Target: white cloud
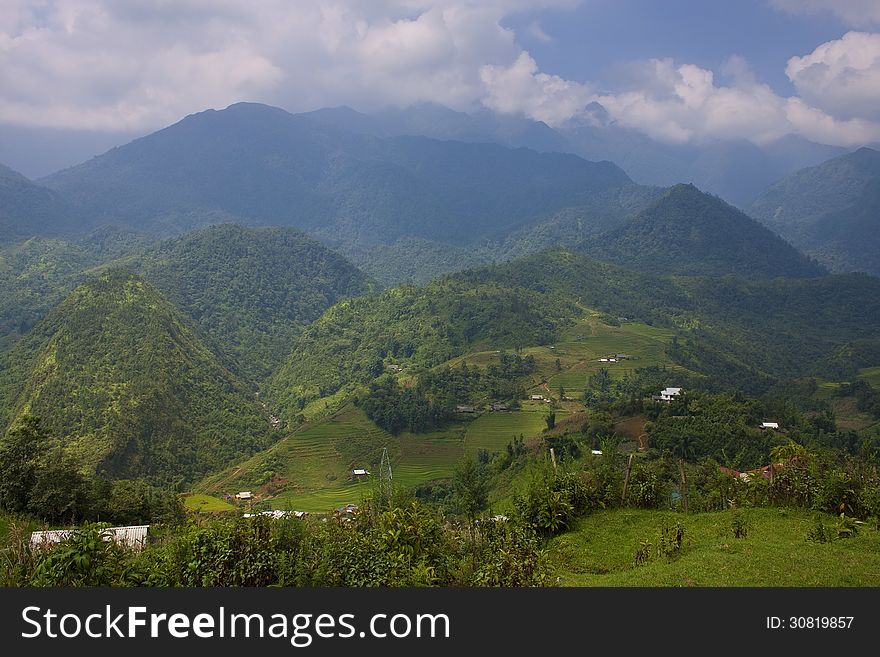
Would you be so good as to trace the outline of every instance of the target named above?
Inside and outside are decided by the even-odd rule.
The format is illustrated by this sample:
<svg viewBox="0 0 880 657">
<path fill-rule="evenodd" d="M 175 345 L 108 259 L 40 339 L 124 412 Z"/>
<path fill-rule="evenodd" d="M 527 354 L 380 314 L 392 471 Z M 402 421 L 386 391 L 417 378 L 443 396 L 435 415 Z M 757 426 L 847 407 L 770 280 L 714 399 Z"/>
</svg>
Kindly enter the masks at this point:
<svg viewBox="0 0 880 657">
<path fill-rule="evenodd" d="M 832 13 L 846 25 L 858 28 L 867 28 L 880 26 L 880 3 L 876 0 L 770 0 L 770 4 L 778 9 L 792 14 L 811 15 L 826 13 Z"/>
<path fill-rule="evenodd" d="M 880 138 L 880 124 L 865 116 L 840 117 L 810 104 L 800 97 L 780 97 L 767 85 L 759 82 L 741 57 L 734 57 L 722 69 L 732 80 L 731 85 L 717 85 L 712 71 L 690 64 L 676 66 L 671 59 L 654 59 L 642 64 L 642 71 L 635 79 L 651 79 L 651 84 L 620 92 L 596 95 L 595 100 L 605 107 L 613 119 L 620 125 L 640 130 L 655 139 L 675 143 L 721 139 L 745 139 L 762 145 L 788 134 L 796 134 L 821 143 L 849 146 L 863 144 Z"/>
<path fill-rule="evenodd" d="M 533 21 L 528 25 L 527 32 L 533 38 L 544 43 L 553 43 L 554 39 L 546 32 L 538 21 Z"/>
<path fill-rule="evenodd" d="M 822 44 L 811 53 L 802 57 L 792 57 L 788 62 L 786 73 L 803 99 L 817 107 L 842 117 L 849 118 L 861 117 L 880 120 L 880 34 L 849 32 L 840 39 Z"/>
<path fill-rule="evenodd" d="M 831 144 L 854 144 L 879 139 L 880 35 L 852 32 L 788 63 L 787 71 L 801 96 L 785 99 L 756 79 L 743 58 L 734 56 L 722 67 L 723 85 L 709 69 L 659 58 L 631 66 L 630 87 L 597 94 L 593 84 L 574 82 L 541 70 L 537 62 L 517 41 L 517 34 L 502 25 L 513 12 L 529 13 L 525 36 L 545 40 L 535 10 L 574 7 L 580 0 L 264 0 L 257 3 L 240 0 L 5 0 L 0 24 L 0 123 L 47 127 L 130 131 L 160 128 L 189 113 L 242 100 L 272 103 L 296 112 L 344 103 L 362 109 L 429 101 L 468 111 L 482 106 L 559 125 L 582 114 L 592 100 L 601 103 L 614 121 L 666 141 L 746 138 L 760 144 L 791 132 Z"/>
<path fill-rule="evenodd" d="M 776 96 L 768 86 L 754 82 L 741 70 L 737 72 L 738 84 L 734 86 L 716 86 L 713 72 L 690 64 L 677 66 L 669 59 L 653 59 L 643 65 L 654 82 L 653 89 L 630 90 L 621 93 L 598 95 L 595 100 L 603 105 L 620 125 L 639 129 L 658 140 L 681 143 L 694 140 L 747 138 L 759 144 L 784 136 L 789 128 L 785 117 L 784 100 Z"/>
<path fill-rule="evenodd" d="M 537 63 L 524 51 L 511 66 L 486 65 L 481 68 L 480 74 L 486 90 L 486 95 L 482 101 L 485 106 L 502 113 L 520 113 L 552 125 L 561 123 L 582 111 L 591 99 L 591 93 L 585 85 L 565 80 L 557 76 L 539 72 Z"/>
<path fill-rule="evenodd" d="M 501 26 L 501 20 L 512 12 L 576 6 L 578 0 L 359 0 L 265 0 L 255 3 L 239 0 L 4 0 L 0 27 L 0 122 L 26 125 L 113 130 L 126 130 L 159 127 L 187 113 L 210 107 L 221 107 L 242 99 L 276 103 L 295 111 L 335 104 L 379 105 L 433 101 L 463 109 L 478 106 L 482 93 L 480 66 L 511 64 L 521 52 L 512 31 Z"/>
</svg>

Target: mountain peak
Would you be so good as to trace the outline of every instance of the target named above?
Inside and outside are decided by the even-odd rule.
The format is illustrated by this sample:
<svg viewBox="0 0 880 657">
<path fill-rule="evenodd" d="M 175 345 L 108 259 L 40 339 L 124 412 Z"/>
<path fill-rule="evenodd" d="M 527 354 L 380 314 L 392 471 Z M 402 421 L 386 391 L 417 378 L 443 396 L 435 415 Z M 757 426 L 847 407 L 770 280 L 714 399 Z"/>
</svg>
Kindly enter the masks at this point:
<svg viewBox="0 0 880 657">
<path fill-rule="evenodd" d="M 219 361 L 187 319 L 149 283 L 129 269 L 111 269 L 79 286 L 12 349 L 16 369 L 8 375 L 17 383 L 18 398 L 9 408 L 26 409 L 42 418 L 51 435 L 57 437 L 85 468 L 118 477 L 147 476 L 162 480 L 182 475 L 197 477 L 268 444 L 269 433 L 247 389 Z M 242 420 L 236 431 L 230 432 L 216 412 L 218 407 Z"/>
<path fill-rule="evenodd" d="M 733 273 L 749 278 L 775 276 L 808 277 L 823 275 L 824 271 L 775 234 L 721 199 L 703 192 L 691 184 L 679 184 L 670 188 L 666 194 L 636 216 L 631 222 L 612 232 L 588 243 L 584 248 L 587 252 L 625 266 L 660 274 L 697 275 L 722 275 Z"/>
</svg>

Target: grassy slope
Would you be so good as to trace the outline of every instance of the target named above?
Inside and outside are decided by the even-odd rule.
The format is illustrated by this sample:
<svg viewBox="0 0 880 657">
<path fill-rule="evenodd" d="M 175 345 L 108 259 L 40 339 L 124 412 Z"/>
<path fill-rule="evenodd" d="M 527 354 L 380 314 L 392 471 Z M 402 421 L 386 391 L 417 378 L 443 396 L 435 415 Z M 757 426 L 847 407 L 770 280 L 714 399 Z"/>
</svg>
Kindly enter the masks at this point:
<svg viewBox="0 0 880 657">
<path fill-rule="evenodd" d="M 550 540 L 548 551 L 555 582 L 566 586 L 880 586 L 880 533 L 865 525 L 857 537 L 823 544 L 807 541 L 806 537 L 814 522 L 815 513 L 791 509 L 742 509 L 749 529 L 746 538 L 736 539 L 731 534 L 731 511 L 684 516 L 678 513 L 624 509 L 597 512 L 578 521 L 572 531 Z M 634 567 L 634 554 L 641 541 L 646 539 L 657 545 L 663 521 L 680 521 L 685 528 L 683 548 L 678 558 L 670 559 L 653 556 L 647 564 Z M 834 527 L 834 516 L 822 515 L 824 525 Z"/>
<path fill-rule="evenodd" d="M 463 453 L 476 454 L 481 448 L 491 452 L 502 451 L 514 437 L 537 438 L 546 427 L 544 419 L 550 407 L 547 403 L 524 401 L 520 411 L 494 413 L 488 412 L 433 433 L 391 435 L 378 428 L 358 409 L 339 399 L 315 401 L 322 409 L 306 409 L 307 422 L 269 449 L 200 483 L 195 490 L 216 495 L 254 489 L 261 500 L 275 507 L 312 511 L 324 511 L 350 502 L 355 503 L 375 486 L 382 449 L 388 446 L 395 484 L 409 488 L 434 479 L 449 477 Z M 567 396 L 580 397 L 588 375 L 599 369 L 598 357 L 614 353 L 630 353 L 635 359 L 611 365 L 612 376 L 618 377 L 635 368 L 661 364 L 671 366 L 664 353 L 672 332 L 641 324 L 625 322 L 620 327 L 603 324 L 596 314 L 591 314 L 564 332 L 556 345 L 526 347 L 521 353 L 535 355 L 537 367 L 528 384 L 530 393 L 556 397 L 560 380 L 565 387 Z M 462 362 L 483 367 L 498 359 L 495 351 L 476 351 L 439 366 L 457 366 Z M 372 477 L 356 482 L 348 474 L 355 467 L 364 467 L 373 472 Z M 572 409 L 556 408 L 557 423 L 562 422 Z M 498 500 L 509 497 L 510 489 L 505 492 Z M 560 358 L 561 370 L 557 371 L 555 363 Z"/>
</svg>

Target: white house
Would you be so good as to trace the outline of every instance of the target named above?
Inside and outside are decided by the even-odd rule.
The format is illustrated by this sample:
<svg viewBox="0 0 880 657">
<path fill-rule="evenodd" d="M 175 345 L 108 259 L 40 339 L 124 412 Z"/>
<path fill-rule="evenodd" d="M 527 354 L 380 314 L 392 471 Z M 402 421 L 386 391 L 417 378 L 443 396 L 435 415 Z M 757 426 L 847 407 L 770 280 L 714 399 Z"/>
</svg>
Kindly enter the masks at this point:
<svg viewBox="0 0 880 657">
<path fill-rule="evenodd" d="M 763 429 L 778 430 L 779 428 L 779 424 L 775 422 L 762 422 L 760 428 Z"/>
<path fill-rule="evenodd" d="M 668 387 L 661 391 L 660 392 L 660 396 L 661 400 L 666 401 L 670 401 L 681 394 L 683 388 L 677 387 Z"/>
</svg>

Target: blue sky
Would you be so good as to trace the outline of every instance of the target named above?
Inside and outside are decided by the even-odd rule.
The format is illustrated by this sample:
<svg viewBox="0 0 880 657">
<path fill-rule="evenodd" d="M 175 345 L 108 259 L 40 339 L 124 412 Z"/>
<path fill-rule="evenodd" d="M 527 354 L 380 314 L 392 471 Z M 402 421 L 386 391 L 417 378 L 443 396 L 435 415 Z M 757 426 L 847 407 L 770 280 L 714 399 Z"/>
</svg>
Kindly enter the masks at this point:
<svg viewBox="0 0 880 657">
<path fill-rule="evenodd" d="M 744 56 L 760 78 L 768 83 L 779 93 L 788 95 L 796 93 L 784 70 L 790 56 L 810 53 L 818 44 L 836 39 L 848 31 L 848 26 L 832 12 L 817 14 L 793 14 L 777 10 L 763 0 L 720 1 L 716 0 L 598 0 L 582 3 L 573 10 L 533 12 L 511 16 L 504 22 L 516 30 L 525 45 L 541 66 L 564 78 L 585 82 L 598 79 L 605 86 L 612 86 L 616 69 L 634 60 L 665 57 L 718 70 L 731 55 Z M 536 21 L 552 42 L 534 36 L 529 29 Z"/>
<path fill-rule="evenodd" d="M 525 116 L 563 130 L 574 122 L 594 120 L 585 108 L 602 104 L 611 122 L 665 142 L 680 143 L 746 139 L 761 146 L 791 133 L 821 143 L 852 147 L 880 140 L 880 0 L 297 0 L 4 0 L 0 27 L 0 163 L 32 144 L 107 144 L 164 127 L 191 113 L 243 101 L 265 102 L 296 112 L 344 104 L 366 112 L 381 107 L 433 102 L 464 111 L 486 109 Z"/>
</svg>

